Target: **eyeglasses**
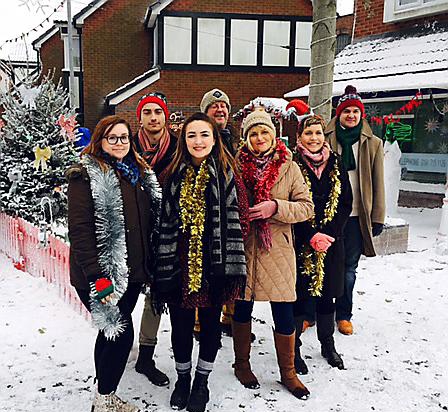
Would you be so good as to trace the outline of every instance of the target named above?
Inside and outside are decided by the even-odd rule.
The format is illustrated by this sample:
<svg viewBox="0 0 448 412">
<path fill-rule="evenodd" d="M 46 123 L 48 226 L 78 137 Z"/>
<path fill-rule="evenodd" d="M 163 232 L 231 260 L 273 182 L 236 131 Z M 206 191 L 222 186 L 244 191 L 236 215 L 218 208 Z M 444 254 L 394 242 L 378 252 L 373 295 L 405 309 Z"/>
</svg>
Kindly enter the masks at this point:
<svg viewBox="0 0 448 412">
<path fill-rule="evenodd" d="M 104 137 L 110 145 L 114 145 L 118 143 L 118 140 L 120 140 L 121 144 L 128 144 L 129 142 L 129 135 L 123 135 L 119 136 L 113 135 L 109 135 Z"/>
<path fill-rule="evenodd" d="M 139 100 L 139 102 L 143 100 L 148 97 L 156 97 L 160 99 L 167 105 L 167 99 L 166 97 L 163 93 L 159 92 L 152 92 L 142 96 Z"/>
</svg>

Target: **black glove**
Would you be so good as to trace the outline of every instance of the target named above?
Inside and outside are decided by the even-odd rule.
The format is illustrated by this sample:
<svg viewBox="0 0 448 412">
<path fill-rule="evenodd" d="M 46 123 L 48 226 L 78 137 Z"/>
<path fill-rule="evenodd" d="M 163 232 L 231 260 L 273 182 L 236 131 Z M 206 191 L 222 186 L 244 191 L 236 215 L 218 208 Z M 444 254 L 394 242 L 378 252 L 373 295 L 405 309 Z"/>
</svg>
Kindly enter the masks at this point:
<svg viewBox="0 0 448 412">
<path fill-rule="evenodd" d="M 379 236 L 382 233 L 384 226 L 382 223 L 379 223 L 373 222 L 372 227 L 372 231 L 373 237 Z"/>
</svg>

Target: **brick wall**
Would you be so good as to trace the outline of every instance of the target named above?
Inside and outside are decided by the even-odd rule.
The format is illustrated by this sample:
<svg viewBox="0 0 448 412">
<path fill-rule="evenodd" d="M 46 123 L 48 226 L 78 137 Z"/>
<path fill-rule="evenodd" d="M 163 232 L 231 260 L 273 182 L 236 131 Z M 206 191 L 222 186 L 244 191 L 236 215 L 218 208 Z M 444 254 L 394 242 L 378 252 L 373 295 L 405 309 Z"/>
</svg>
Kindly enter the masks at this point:
<svg viewBox="0 0 448 412">
<path fill-rule="evenodd" d="M 219 0 L 176 0 L 166 9 L 172 11 L 187 11 L 204 12 L 254 14 L 283 15 L 308 16 L 312 16 L 312 8 L 311 1 L 307 0 L 298 0 L 294 1 L 286 0 L 279 0 L 275 1 L 269 0 L 246 1 L 236 0 L 229 0 L 225 1 Z"/>
<path fill-rule="evenodd" d="M 148 0 L 111 0 L 85 20 L 82 37 L 82 50 L 84 81 L 84 105 L 85 123 L 87 127 L 92 128 L 105 113 L 104 97 L 112 91 L 146 71 L 152 66 L 152 60 L 150 38 L 150 34 L 144 27 L 144 18 L 148 4 Z"/>
<path fill-rule="evenodd" d="M 355 38 L 359 39 L 367 36 L 389 32 L 394 32 L 415 27 L 420 27 L 426 24 L 436 21 L 442 23 L 448 23 L 448 13 L 441 14 L 433 16 L 416 19 L 395 23 L 384 24 L 383 22 L 384 0 L 355 0 L 356 14 Z"/>
<path fill-rule="evenodd" d="M 62 70 L 64 67 L 64 49 L 63 42 L 58 31 L 52 36 L 44 43 L 42 45 L 40 52 L 42 68 L 41 75 L 47 75 L 49 71 L 54 71 L 54 80 L 56 84 L 62 76 Z"/>
<path fill-rule="evenodd" d="M 133 129 L 137 126 L 135 115 L 135 109 L 140 96 L 151 91 L 161 91 L 167 96 L 170 111 L 181 110 L 188 116 L 199 109 L 199 104 L 205 92 L 216 87 L 220 88 L 228 94 L 232 105 L 232 112 L 235 112 L 257 96 L 276 97 L 282 97 L 284 93 L 308 83 L 308 74 L 276 74 L 232 72 L 233 73 L 217 72 L 177 71 L 166 70 L 161 72 L 161 78 L 153 85 L 133 96 L 116 107 L 116 113 L 122 115 L 132 122 Z"/>
<path fill-rule="evenodd" d="M 354 14 L 349 14 L 351 15 L 340 16 L 342 17 L 337 17 L 336 26 L 336 33 L 337 35 L 342 34 L 352 34 L 353 23 L 354 19 Z"/>
</svg>

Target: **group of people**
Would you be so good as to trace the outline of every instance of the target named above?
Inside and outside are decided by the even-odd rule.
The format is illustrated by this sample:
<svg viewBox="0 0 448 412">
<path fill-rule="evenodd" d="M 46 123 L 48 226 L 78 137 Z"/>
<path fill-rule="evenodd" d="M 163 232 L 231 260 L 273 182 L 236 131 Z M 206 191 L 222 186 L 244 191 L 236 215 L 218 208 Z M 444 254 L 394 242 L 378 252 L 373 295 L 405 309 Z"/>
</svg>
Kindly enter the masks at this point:
<svg viewBox="0 0 448 412">
<path fill-rule="evenodd" d="M 248 389 L 258 389 L 260 384 L 250 365 L 252 335 L 251 320 L 255 300 L 270 302 L 274 326 L 273 332 L 281 383 L 296 398 L 307 399 L 310 393 L 297 375 L 309 373 L 301 354 L 301 335 L 305 327 L 315 322 L 322 355 L 331 366 L 343 369 L 344 364 L 334 344 L 335 319 L 340 333 L 351 334 L 352 299 L 357 267 L 360 255 L 374 256 L 372 237 L 381 233 L 384 220 L 383 152 L 381 140 L 373 135 L 364 117 L 364 106 L 355 88 L 348 87 L 338 103 L 335 117 L 328 126 L 320 116 L 309 113 L 298 124 L 297 139 L 290 151 L 278 136 L 270 115 L 262 110 L 255 110 L 244 119 L 241 136 L 236 136 L 228 123 L 231 107 L 228 95 L 218 88 L 205 93 L 198 111 L 186 120 L 178 137 L 168 127 L 169 111 L 166 97 L 160 93 L 149 93 L 140 99 L 136 111 L 140 129 L 133 136 L 129 123 L 120 116 L 106 116 L 97 125 L 79 163 L 67 169 L 71 282 L 99 330 L 94 349 L 95 372 L 97 386 L 92 408 L 93 412 L 136 411 L 140 409 L 115 395 L 134 341 L 132 314 L 141 291 L 146 295 L 139 336 L 139 353 L 135 368 L 156 385 L 169 385 L 168 376 L 155 366 L 154 356 L 161 313 L 167 306 L 171 323 L 171 340 L 177 377 L 170 399 L 172 409 L 203 412 L 209 400 L 208 378 L 220 347 L 222 330 L 229 324 L 234 348 L 234 373 L 239 382 Z M 195 327 L 199 336 L 199 353 L 192 379 L 192 356 Z M 294 101 L 289 105 L 298 109 L 304 105 Z M 222 310 L 226 314 L 223 327 L 221 321 Z"/>
</svg>

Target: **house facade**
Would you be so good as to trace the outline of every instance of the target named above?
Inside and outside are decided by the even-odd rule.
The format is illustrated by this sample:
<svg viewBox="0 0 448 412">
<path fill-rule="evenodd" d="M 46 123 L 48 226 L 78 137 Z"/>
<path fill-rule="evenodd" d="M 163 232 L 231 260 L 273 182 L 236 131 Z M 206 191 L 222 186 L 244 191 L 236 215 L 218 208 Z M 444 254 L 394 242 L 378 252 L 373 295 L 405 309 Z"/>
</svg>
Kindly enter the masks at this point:
<svg viewBox="0 0 448 412">
<path fill-rule="evenodd" d="M 138 100 L 142 95 L 152 91 L 160 91 L 168 97 L 170 111 L 181 110 L 187 115 L 198 110 L 202 94 L 215 87 L 225 90 L 232 102 L 232 111 L 235 111 L 256 96 L 280 96 L 296 85 L 305 85 L 309 78 L 312 5 L 310 0 L 296 1 L 293 8 L 288 0 L 274 2 L 266 0 L 255 2 L 199 0 L 95 0 L 74 15 L 72 24 L 75 32 L 74 47 L 77 104 L 84 124 L 91 129 L 104 114 L 120 113 L 136 126 L 135 109 Z M 54 28 L 33 43 L 39 54 L 43 73 L 54 67 L 68 83 L 67 44 L 67 22 L 56 22 Z"/>
<path fill-rule="evenodd" d="M 355 5 L 355 14 L 353 30 L 354 36 L 353 43 L 345 48 L 337 56 L 335 61 L 333 95 L 335 103 L 348 84 L 354 85 L 361 94 L 366 108 L 367 118 L 370 122 L 374 133 L 383 138 L 392 138 L 398 140 L 402 153 L 401 164 L 405 170 L 404 179 L 426 182 L 444 182 L 448 166 L 448 0 L 374 0 L 366 1 L 356 0 Z M 285 94 L 285 98 L 302 97 L 308 96 L 309 86 L 304 86 Z M 417 107 L 403 110 L 406 106 L 418 93 L 421 104 Z"/>
</svg>

